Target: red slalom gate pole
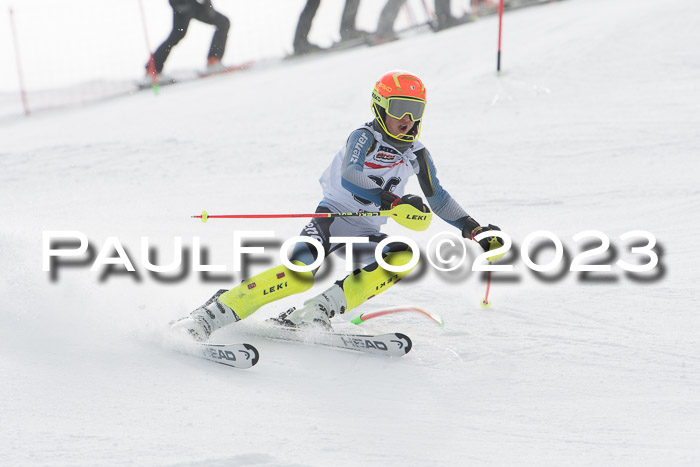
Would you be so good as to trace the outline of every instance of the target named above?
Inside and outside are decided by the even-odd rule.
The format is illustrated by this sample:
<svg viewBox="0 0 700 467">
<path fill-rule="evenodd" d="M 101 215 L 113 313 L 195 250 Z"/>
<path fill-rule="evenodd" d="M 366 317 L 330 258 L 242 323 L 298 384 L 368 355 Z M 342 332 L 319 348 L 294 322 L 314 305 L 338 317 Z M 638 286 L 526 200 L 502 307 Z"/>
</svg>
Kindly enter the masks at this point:
<svg viewBox="0 0 700 467">
<path fill-rule="evenodd" d="M 498 42 L 497 65 L 497 72 L 500 72 L 501 68 L 501 56 L 502 22 L 504 4 L 504 0 L 499 0 L 499 23 Z"/>
<path fill-rule="evenodd" d="M 16 61 L 20 90 L 21 99 L 25 115 L 29 115 L 30 112 L 27 99 L 22 70 L 19 49 L 16 29 L 13 10 L 12 8 L 9 8 L 9 14 L 11 26 Z"/>
<path fill-rule="evenodd" d="M 152 87 L 155 95 L 158 95 L 158 82 L 157 75 L 155 67 L 154 55 L 150 46 L 150 42 L 148 32 L 142 0 L 138 0 L 143 31 L 147 49 L 150 57 L 147 72 L 151 77 Z"/>
</svg>

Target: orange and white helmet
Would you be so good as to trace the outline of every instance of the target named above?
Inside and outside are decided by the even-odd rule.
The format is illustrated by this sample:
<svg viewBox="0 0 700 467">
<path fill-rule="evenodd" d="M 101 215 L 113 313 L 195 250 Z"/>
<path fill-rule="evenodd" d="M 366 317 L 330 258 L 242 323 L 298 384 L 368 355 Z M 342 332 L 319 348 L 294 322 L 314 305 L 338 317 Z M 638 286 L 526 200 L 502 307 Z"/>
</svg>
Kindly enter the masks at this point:
<svg viewBox="0 0 700 467">
<path fill-rule="evenodd" d="M 386 73 L 376 82 L 372 95 L 372 110 L 378 122 L 385 132 L 398 140 L 411 142 L 417 140 L 419 136 L 421 123 L 426 104 L 426 91 L 421 79 L 409 72 L 397 70 Z M 415 123 L 406 134 L 395 135 L 389 132 L 386 125 L 386 115 L 399 119 L 403 118 L 407 113 Z"/>
</svg>

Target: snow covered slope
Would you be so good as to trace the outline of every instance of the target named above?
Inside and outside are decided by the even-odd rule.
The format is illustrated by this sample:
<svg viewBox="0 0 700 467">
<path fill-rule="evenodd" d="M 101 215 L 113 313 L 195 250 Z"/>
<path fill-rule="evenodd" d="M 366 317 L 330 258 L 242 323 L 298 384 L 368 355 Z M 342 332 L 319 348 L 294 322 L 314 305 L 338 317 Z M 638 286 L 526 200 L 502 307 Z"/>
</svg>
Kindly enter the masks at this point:
<svg viewBox="0 0 700 467">
<path fill-rule="evenodd" d="M 0 129 L 0 414 L 0 465 L 562 465 L 697 465 L 700 461 L 700 327 L 696 236 L 699 210 L 700 64 L 694 45 L 700 43 L 700 11 L 693 0 L 666 3 L 653 0 L 571 0 L 512 13 L 505 19 L 503 73 L 495 75 L 496 18 L 383 46 L 266 67 L 162 89 L 159 98 L 147 92 L 91 106 L 2 122 Z M 611 238 L 612 250 L 591 260 L 614 265 L 611 272 L 584 275 L 561 268 L 538 278 L 516 253 L 510 257 L 514 273 L 494 273 L 489 310 L 478 307 L 486 286 L 482 276 L 465 268 L 441 274 L 424 261 L 419 273 L 363 306 L 368 311 L 401 303 L 425 307 L 445 318 L 444 329 L 417 315 L 381 317 L 361 325 L 368 331 L 401 331 L 413 337 L 414 348 L 405 358 L 393 359 L 251 339 L 261 352 L 260 364 L 249 370 L 237 370 L 172 353 L 166 334 L 167 322 L 188 313 L 218 289 L 238 284 L 245 274 L 232 271 L 233 231 L 273 229 L 279 242 L 300 232 L 303 220 L 195 222 L 188 217 L 206 208 L 210 213 L 307 212 L 321 199 L 317 180 L 350 131 L 368 119 L 371 84 L 383 71 L 408 68 L 425 80 L 430 98 L 421 138 L 432 152 L 443 184 L 479 222 L 499 224 L 520 247 L 527 234 L 548 229 L 564 242 L 566 267 L 583 248 L 571 238 L 581 231 L 599 230 Z M 96 255 L 110 237 L 117 237 L 133 261 L 137 272 L 91 270 L 89 262 L 42 272 L 42 231 L 83 231 Z M 180 278 L 148 273 L 141 258 L 142 237 L 147 235 L 162 264 L 172 260 L 174 236 L 191 250 L 196 235 L 207 250 L 209 264 L 226 264 L 228 271 L 203 277 L 186 267 Z M 651 273 L 629 275 L 613 264 L 617 259 L 644 264 L 618 236 L 639 229 L 655 234 L 660 263 Z M 388 223 L 387 233 L 412 236 L 424 247 L 435 234 L 455 230 L 437 218 L 428 231 L 417 234 Z M 249 276 L 278 261 L 274 240 L 246 269 Z M 301 295 L 264 308 L 250 319 L 252 326 L 303 300 Z M 325 265 L 312 294 L 343 275 L 342 260 Z M 242 340 L 233 328 L 213 335 L 217 342 Z M 545 247 L 536 262 L 547 263 L 553 252 Z"/>
</svg>

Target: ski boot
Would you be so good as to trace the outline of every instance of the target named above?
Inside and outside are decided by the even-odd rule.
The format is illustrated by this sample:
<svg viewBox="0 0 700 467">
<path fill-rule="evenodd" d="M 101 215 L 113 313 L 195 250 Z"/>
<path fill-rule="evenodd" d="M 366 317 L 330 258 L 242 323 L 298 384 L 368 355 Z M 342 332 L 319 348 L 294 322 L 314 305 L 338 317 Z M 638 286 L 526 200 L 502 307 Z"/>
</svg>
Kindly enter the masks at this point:
<svg viewBox="0 0 700 467">
<path fill-rule="evenodd" d="M 282 313 L 276 318 L 272 318 L 268 320 L 278 325 L 289 327 L 307 327 L 311 326 L 320 328 L 327 331 L 332 331 L 332 326 L 330 320 L 337 314 L 344 314 L 347 308 L 347 303 L 343 289 L 339 285 L 335 284 L 333 286 L 320 294 L 304 302 L 304 306 L 298 309 L 293 307 Z"/>
<path fill-rule="evenodd" d="M 203 305 L 191 312 L 189 316 L 171 322 L 171 331 L 176 334 L 186 334 L 192 337 L 195 341 L 203 342 L 208 340 L 212 332 L 224 326 L 240 320 L 231 308 L 223 304 L 218 300 L 219 296 L 226 292 L 226 289 L 221 289 Z"/>
<path fill-rule="evenodd" d="M 205 74 L 212 74 L 224 72 L 228 69 L 221 61 L 221 59 L 213 57 L 209 57 L 207 61 L 207 65 Z"/>
</svg>

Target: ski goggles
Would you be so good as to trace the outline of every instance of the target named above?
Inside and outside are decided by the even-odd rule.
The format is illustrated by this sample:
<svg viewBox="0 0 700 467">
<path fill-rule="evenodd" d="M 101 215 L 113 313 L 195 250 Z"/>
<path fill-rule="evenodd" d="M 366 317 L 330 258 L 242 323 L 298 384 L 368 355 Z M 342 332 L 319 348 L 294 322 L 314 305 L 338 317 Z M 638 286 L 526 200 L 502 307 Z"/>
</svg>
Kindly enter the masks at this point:
<svg viewBox="0 0 700 467">
<path fill-rule="evenodd" d="M 401 97 L 389 97 L 387 100 L 387 104 L 385 108 L 387 114 L 396 119 L 402 119 L 406 114 L 410 115 L 413 121 L 417 121 L 422 118 L 426 104 L 425 101 Z"/>
</svg>

